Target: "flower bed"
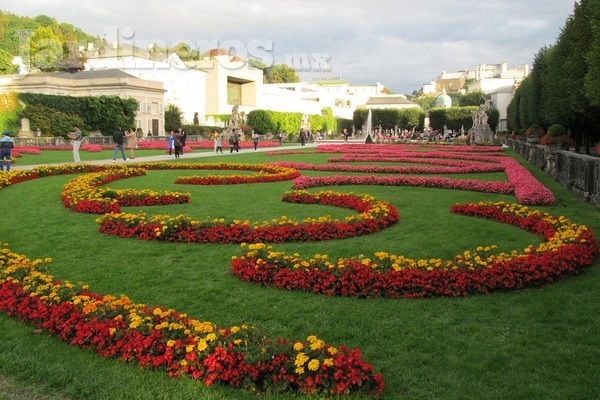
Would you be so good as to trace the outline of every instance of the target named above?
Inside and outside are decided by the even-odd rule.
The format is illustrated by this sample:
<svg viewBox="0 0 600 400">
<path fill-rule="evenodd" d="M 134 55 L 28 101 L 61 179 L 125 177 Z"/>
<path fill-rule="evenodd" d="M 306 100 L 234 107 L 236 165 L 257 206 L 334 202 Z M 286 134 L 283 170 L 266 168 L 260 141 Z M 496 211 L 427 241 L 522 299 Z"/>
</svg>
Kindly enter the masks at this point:
<svg viewBox="0 0 600 400">
<path fill-rule="evenodd" d="M 295 169 L 290 167 L 271 165 L 249 164 L 221 164 L 225 167 L 217 168 L 221 170 L 225 169 L 254 171 L 257 173 L 250 175 L 215 175 L 191 176 L 178 178 L 174 183 L 182 184 L 205 185 L 240 184 L 249 183 L 262 183 L 283 181 L 287 180 L 291 180 L 300 176 L 299 172 Z M 202 166 L 194 169 L 218 169 L 212 164 L 199 164 Z"/>
<path fill-rule="evenodd" d="M 315 255 L 309 259 L 274 251 L 262 243 L 248 245 L 248 249 L 239 257 L 233 256 L 231 263 L 232 272 L 242 280 L 289 290 L 301 290 L 330 295 L 361 297 L 407 297 L 462 296 L 500 290 L 512 290 L 547 284 L 565 276 L 579 273 L 592 262 L 598 251 L 597 243 L 592 233 L 585 226 L 577 225 L 562 217 L 555 217 L 515 204 L 483 203 L 456 205 L 450 210 L 456 214 L 480 217 L 514 225 L 542 237 L 546 241 L 536 248 L 530 246 L 521 251 L 494 255 L 495 246 L 480 247 L 474 252 L 466 251 L 450 260 L 432 259 L 415 260 L 399 255 L 392 255 L 382 252 L 375 253 L 374 258 L 350 258 L 331 260 L 325 255 Z"/>
<path fill-rule="evenodd" d="M 100 187 L 100 186 L 117 180 L 146 174 L 146 169 L 137 167 L 125 166 L 116 166 L 102 171 L 77 177 L 65 185 L 61 193 L 62 203 L 68 208 L 78 212 L 100 214 L 121 212 L 120 206 L 146 206 L 188 203 L 191 195 L 166 191 L 158 192 L 150 190 L 133 190 L 129 189 L 121 190 Z"/>
<path fill-rule="evenodd" d="M 218 163 L 214 164 L 209 163 L 199 164 L 142 163 L 129 166 L 103 166 L 102 171 L 92 174 L 84 175 L 74 179 L 63 187 L 61 198 L 66 207 L 78 212 L 102 214 L 107 213 L 120 213 L 120 206 L 147 206 L 189 203 L 190 195 L 186 193 L 170 192 L 166 191 L 160 192 L 148 190 L 133 190 L 129 189 L 119 190 L 99 187 L 113 181 L 130 177 L 144 175 L 147 169 L 192 170 L 212 169 L 221 170 L 248 170 L 258 172 L 253 175 L 242 176 L 238 175 L 228 176 L 197 176 L 177 178 L 176 183 L 209 185 L 213 184 L 231 184 L 281 181 L 292 179 L 300 175 L 295 169 L 273 166 L 250 164 Z"/>
<path fill-rule="evenodd" d="M 303 189 L 326 186 L 357 185 L 407 186 L 424 187 L 466 190 L 488 193 L 507 194 L 514 194 L 514 189 L 513 184 L 507 182 L 489 181 L 481 181 L 472 179 L 462 180 L 440 177 L 433 177 L 421 176 L 417 177 L 403 176 L 383 176 L 366 175 L 364 176 L 331 176 L 313 177 L 301 176 L 293 181 L 293 189 Z"/>
<path fill-rule="evenodd" d="M 215 383 L 261 391 L 291 390 L 299 393 L 341 395 L 356 393 L 378 397 L 384 386 L 381 375 L 372 372 L 372 366 L 363 361 L 359 349 L 350 350 L 343 346 L 333 347 L 315 336 L 310 336 L 305 340 L 271 339 L 255 328 L 244 325 L 222 328 L 210 322 L 193 319 L 174 310 L 135 303 L 125 296 L 118 297 L 90 292 L 88 286 L 55 279 L 45 271 L 50 259 L 30 261 L 26 256 L 13 253 L 4 245 L 0 250 L 0 311 L 45 330 L 69 344 L 96 351 L 100 356 L 138 363 L 142 367 L 167 371 L 170 376 L 177 377 L 184 375 L 200 380 L 207 386 Z"/>
<path fill-rule="evenodd" d="M 306 219 L 301 222 L 284 217 L 253 224 L 247 221 L 216 219 L 208 218 L 202 221 L 196 221 L 185 215 L 173 216 L 155 216 L 148 219 L 145 213 L 133 214 L 106 214 L 97 220 L 100 225 L 100 232 L 121 237 L 177 242 L 210 243 L 274 242 L 295 242 L 339 239 L 374 233 L 396 223 L 399 219 L 396 209 L 386 202 L 375 200 L 372 196 L 327 192 L 294 191 L 285 193 L 281 201 L 299 204 L 317 204 L 354 209 L 360 213 L 355 216 L 348 217 L 343 221 L 323 217 Z"/>
<path fill-rule="evenodd" d="M 461 162 L 438 160 L 431 159 L 416 161 L 425 164 L 429 164 L 440 165 L 435 167 L 409 166 L 389 166 L 367 165 L 325 164 L 312 164 L 297 162 L 276 162 L 268 164 L 303 170 L 338 172 L 384 173 L 407 174 L 462 174 L 479 173 L 500 172 L 505 170 L 500 164 L 484 164 L 465 162 Z M 403 162 L 415 162 L 414 158 L 409 160 Z"/>
</svg>

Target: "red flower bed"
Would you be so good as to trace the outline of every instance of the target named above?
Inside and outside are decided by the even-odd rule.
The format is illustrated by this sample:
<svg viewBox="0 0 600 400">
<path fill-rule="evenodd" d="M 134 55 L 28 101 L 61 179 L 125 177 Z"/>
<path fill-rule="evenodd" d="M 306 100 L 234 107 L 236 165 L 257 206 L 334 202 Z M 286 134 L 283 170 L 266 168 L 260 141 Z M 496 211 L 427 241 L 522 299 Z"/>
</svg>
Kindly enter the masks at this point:
<svg viewBox="0 0 600 400">
<path fill-rule="evenodd" d="M 249 164 L 220 164 L 219 168 L 215 168 L 214 164 L 203 164 L 199 167 L 194 169 L 215 169 L 224 170 L 228 169 L 235 170 L 240 170 L 255 171 L 257 174 L 249 175 L 238 175 L 230 176 L 217 175 L 191 176 L 178 178 L 174 183 L 182 184 L 205 185 L 240 184 L 249 183 L 262 183 L 275 182 L 287 180 L 291 180 L 300 176 L 297 170 L 288 167 L 273 165 Z"/>
<path fill-rule="evenodd" d="M 359 297 L 407 297 L 462 296 L 493 291 L 519 289 L 547 284 L 568 275 L 578 274 L 587 266 L 591 264 L 598 251 L 596 239 L 586 227 L 576 225 L 565 219 L 528 211 L 520 206 L 501 203 L 481 203 L 452 206 L 452 213 L 486 218 L 516 226 L 540 236 L 546 241 L 535 250 L 531 245 L 519 254 L 511 255 L 502 254 L 495 256 L 465 253 L 456 256 L 454 260 L 411 260 L 401 256 L 391 256 L 386 253 L 375 253 L 379 261 L 352 258 L 329 261 L 326 256 L 316 255 L 309 260 L 274 252 L 262 244 L 249 245 L 249 251 L 241 257 L 233 257 L 231 264 L 233 273 L 241 279 L 264 285 L 293 290 L 300 290 L 331 295 Z"/>
<path fill-rule="evenodd" d="M 305 342 L 271 338 L 246 325 L 221 328 L 211 323 L 192 319 L 173 310 L 133 303 L 126 297 L 103 296 L 88 291 L 87 287 L 58 280 L 47 274 L 41 260 L 32 261 L 3 247 L 0 251 L 0 310 L 11 316 L 45 330 L 69 344 L 92 350 L 104 357 L 139 363 L 140 367 L 162 370 L 174 377 L 185 375 L 201 380 L 206 386 L 216 383 L 260 391 L 279 391 L 286 390 L 300 393 L 334 395 L 359 394 L 378 397 L 384 386 L 381 375 L 373 372 L 372 366 L 364 362 L 359 350 L 350 350 L 343 346 L 336 348 L 313 336 L 309 336 Z"/>
<path fill-rule="evenodd" d="M 246 221 L 231 221 L 215 220 L 195 221 L 184 214 L 174 218 L 169 216 L 156 216 L 148 220 L 144 214 L 106 214 L 98 220 L 100 224 L 100 232 L 121 237 L 176 242 L 211 243 L 276 242 L 295 242 L 339 239 L 374 233 L 396 223 L 399 219 L 397 211 L 388 202 L 378 201 L 369 196 L 328 192 L 316 192 L 296 191 L 284 194 L 282 201 L 299 204 L 319 204 L 352 209 L 359 212 L 359 216 L 346 218 L 344 222 L 327 218 L 306 220 L 301 223 L 284 217 L 277 221 L 270 221 L 252 225 Z"/>
</svg>

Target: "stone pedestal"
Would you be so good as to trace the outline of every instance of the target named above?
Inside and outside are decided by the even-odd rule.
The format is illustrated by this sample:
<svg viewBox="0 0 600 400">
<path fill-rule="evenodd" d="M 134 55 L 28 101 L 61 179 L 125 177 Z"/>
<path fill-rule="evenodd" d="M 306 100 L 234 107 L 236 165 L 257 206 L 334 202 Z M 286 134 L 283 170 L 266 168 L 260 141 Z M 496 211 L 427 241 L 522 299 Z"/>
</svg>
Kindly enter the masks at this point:
<svg viewBox="0 0 600 400">
<path fill-rule="evenodd" d="M 478 125 L 471 128 L 468 132 L 469 134 L 474 133 L 475 141 L 476 144 L 489 144 L 493 143 L 494 139 L 494 133 L 488 124 L 483 125 Z"/>
</svg>

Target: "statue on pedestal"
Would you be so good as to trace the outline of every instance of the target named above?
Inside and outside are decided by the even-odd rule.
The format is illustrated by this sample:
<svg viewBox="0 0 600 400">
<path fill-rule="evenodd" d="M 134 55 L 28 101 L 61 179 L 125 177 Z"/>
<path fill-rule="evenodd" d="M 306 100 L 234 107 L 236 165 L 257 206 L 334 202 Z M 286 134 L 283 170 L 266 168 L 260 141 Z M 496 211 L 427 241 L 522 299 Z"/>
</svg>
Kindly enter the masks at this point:
<svg viewBox="0 0 600 400">
<path fill-rule="evenodd" d="M 487 99 L 484 104 L 481 104 L 477 110 L 471 111 L 473 122 L 473 126 L 468 132 L 469 136 L 474 136 L 474 140 L 476 144 L 492 143 L 494 138 L 494 133 L 490 127 L 488 123 L 488 116 L 487 112 L 492 106 L 491 100 Z"/>
</svg>

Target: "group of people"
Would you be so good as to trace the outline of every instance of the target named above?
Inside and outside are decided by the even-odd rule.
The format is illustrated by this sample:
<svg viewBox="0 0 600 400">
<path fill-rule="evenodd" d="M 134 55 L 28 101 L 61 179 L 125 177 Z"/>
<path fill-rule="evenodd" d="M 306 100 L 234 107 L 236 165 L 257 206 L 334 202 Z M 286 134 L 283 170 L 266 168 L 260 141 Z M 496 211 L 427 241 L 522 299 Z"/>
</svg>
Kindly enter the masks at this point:
<svg viewBox="0 0 600 400">
<path fill-rule="evenodd" d="M 113 158 L 113 162 L 116 162 L 117 154 L 120 152 L 124 161 L 128 161 L 125 152 L 125 148 L 129 150 L 129 159 L 135 159 L 135 149 L 137 146 L 137 137 L 136 128 L 127 129 L 123 130 L 120 126 L 117 126 L 112 136 L 114 145 Z M 81 131 L 77 125 L 72 125 L 73 130 L 66 135 L 70 140 L 72 147 L 74 162 L 78 163 L 81 162 L 79 151 L 84 140 L 84 137 Z"/>
<path fill-rule="evenodd" d="M 179 128 L 175 131 L 171 129 L 168 141 L 168 156 L 171 157 L 174 151 L 175 158 L 178 158 L 184 154 L 184 148 L 186 141 L 187 136 L 186 132 Z"/>
<path fill-rule="evenodd" d="M 137 138 L 136 132 L 135 128 L 123 130 L 120 126 L 117 126 L 113 135 L 113 141 L 115 146 L 113 153 L 113 162 L 116 162 L 116 158 L 118 153 L 120 152 L 124 161 L 127 161 L 125 154 L 124 148 L 126 147 L 129 151 L 130 159 L 135 159 L 135 150 Z"/>
</svg>

